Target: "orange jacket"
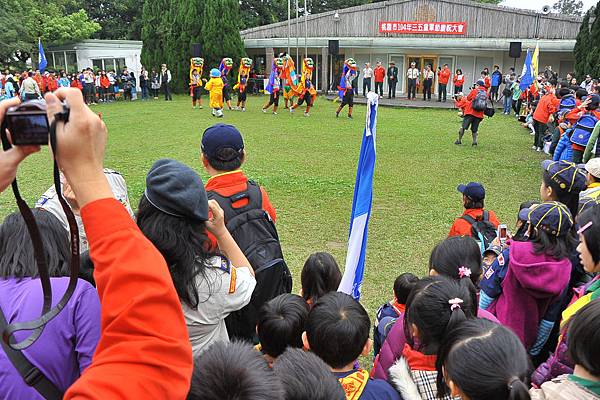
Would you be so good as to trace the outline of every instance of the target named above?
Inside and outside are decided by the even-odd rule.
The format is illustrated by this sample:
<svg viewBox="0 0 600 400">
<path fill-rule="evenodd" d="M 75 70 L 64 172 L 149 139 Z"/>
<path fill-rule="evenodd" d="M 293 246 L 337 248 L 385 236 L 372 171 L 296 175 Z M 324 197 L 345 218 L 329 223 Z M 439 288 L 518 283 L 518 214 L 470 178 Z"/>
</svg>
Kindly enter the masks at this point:
<svg viewBox="0 0 600 400">
<path fill-rule="evenodd" d="M 557 98 L 553 93 L 548 93 L 541 97 L 535 110 L 533 116 L 534 120 L 544 124 L 548 123 L 550 116 L 557 111 L 560 102 Z"/>
<path fill-rule="evenodd" d="M 437 76 L 438 74 L 438 82 L 441 84 L 446 85 L 448 82 L 451 74 L 449 69 L 447 68 L 443 68 L 442 70 L 438 71 Z"/>
<path fill-rule="evenodd" d="M 47 91 L 52 92 L 58 89 L 58 84 L 56 79 L 52 77 L 48 77 L 46 82 L 47 86 L 47 88 L 46 86 Z"/>
<path fill-rule="evenodd" d="M 457 218 L 453 224 L 451 228 L 448 236 L 472 236 L 472 226 L 469 222 L 462 218 Z M 482 209 L 466 209 L 463 215 L 468 215 L 475 219 L 481 218 L 483 214 L 484 210 Z M 489 220 L 496 228 L 500 223 L 497 218 L 496 214 L 492 211 L 488 211 L 489 215 Z"/>
<path fill-rule="evenodd" d="M 87 204 L 81 212 L 90 246 L 90 254 L 95 267 L 94 274 L 101 304 L 101 337 L 91 365 L 66 393 L 63 399 L 185 399 L 188 392 L 193 368 L 191 347 L 181 306 L 165 261 L 159 252 L 142 234 L 123 206 L 116 199 L 103 199 Z"/>
<path fill-rule="evenodd" d="M 464 81 L 465 79 L 464 75 L 460 75 L 460 80 L 458 75 L 454 75 L 453 80 L 454 86 L 459 87 L 464 85 Z"/>
<path fill-rule="evenodd" d="M 478 118 L 484 119 L 484 112 L 482 111 L 477 111 L 473 110 L 472 106 L 472 102 L 475 98 L 479 90 L 484 91 L 486 90 L 482 88 L 478 89 L 476 88 L 472 90 L 471 91 L 466 98 L 467 102 L 465 108 L 463 109 L 464 115 L 472 115 Z"/>
<path fill-rule="evenodd" d="M 374 69 L 374 81 L 377 82 L 383 82 L 385 77 L 386 72 L 383 66 L 379 66 Z"/>
<path fill-rule="evenodd" d="M 455 98 L 455 103 L 456 107 L 460 109 L 464 112 L 470 103 L 467 99 L 467 98 L 463 96 L 460 100 L 456 99 Z"/>
<path fill-rule="evenodd" d="M 484 78 L 484 84 L 486 89 L 489 89 L 491 86 L 491 79 L 489 75 Z"/>
<path fill-rule="evenodd" d="M 109 88 L 110 86 L 110 81 L 106 75 L 102 75 L 100 78 L 100 86 L 105 89 Z"/>
</svg>

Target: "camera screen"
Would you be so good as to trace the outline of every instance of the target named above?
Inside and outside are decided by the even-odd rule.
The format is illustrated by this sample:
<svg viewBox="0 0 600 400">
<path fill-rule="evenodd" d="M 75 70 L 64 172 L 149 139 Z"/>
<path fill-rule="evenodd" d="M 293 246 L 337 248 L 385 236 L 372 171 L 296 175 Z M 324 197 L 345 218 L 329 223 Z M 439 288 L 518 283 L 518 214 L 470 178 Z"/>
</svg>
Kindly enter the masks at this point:
<svg viewBox="0 0 600 400">
<path fill-rule="evenodd" d="M 18 145 L 48 145 L 49 126 L 46 114 L 14 114 L 12 115 L 7 115 L 7 121 L 8 129 L 10 130 L 13 144 Z"/>
<path fill-rule="evenodd" d="M 507 236 L 507 229 L 505 228 L 501 228 L 500 231 L 500 237 L 502 238 L 506 238 Z"/>
</svg>

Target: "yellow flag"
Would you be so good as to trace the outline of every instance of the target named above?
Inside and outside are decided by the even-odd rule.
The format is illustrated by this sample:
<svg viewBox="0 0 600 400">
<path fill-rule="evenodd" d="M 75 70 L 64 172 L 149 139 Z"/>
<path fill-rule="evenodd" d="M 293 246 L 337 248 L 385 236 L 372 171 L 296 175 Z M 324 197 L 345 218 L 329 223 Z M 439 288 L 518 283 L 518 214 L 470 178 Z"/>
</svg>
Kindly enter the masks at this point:
<svg viewBox="0 0 600 400">
<path fill-rule="evenodd" d="M 538 74 L 539 56 L 539 43 L 536 43 L 536 47 L 532 58 L 532 65 L 534 73 L 534 79 L 537 79 Z"/>
</svg>

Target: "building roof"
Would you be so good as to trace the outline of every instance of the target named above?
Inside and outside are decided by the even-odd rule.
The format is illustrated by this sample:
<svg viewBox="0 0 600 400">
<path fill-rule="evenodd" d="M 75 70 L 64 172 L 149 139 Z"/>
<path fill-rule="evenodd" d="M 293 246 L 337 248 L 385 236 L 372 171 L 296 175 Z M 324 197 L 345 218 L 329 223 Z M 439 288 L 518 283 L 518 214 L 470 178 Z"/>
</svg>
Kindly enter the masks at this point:
<svg viewBox="0 0 600 400">
<path fill-rule="evenodd" d="M 307 16 L 308 37 L 318 38 L 341 39 L 348 37 L 377 38 L 418 37 L 439 38 L 447 35 L 397 34 L 379 32 L 379 21 L 463 22 L 467 23 L 466 33 L 459 38 L 528 39 L 538 38 L 543 39 L 575 40 L 581 21 L 580 17 L 552 14 L 545 15 L 538 12 L 480 3 L 468 0 L 388 0 Z M 246 41 L 250 39 L 288 38 L 288 21 L 248 29 L 241 32 L 242 38 Z M 300 18 L 297 32 L 296 19 L 291 20 L 291 37 L 304 37 L 304 18 Z M 337 12 L 339 18 L 333 18 Z"/>
<path fill-rule="evenodd" d="M 90 39 L 74 43 L 71 43 L 59 46 L 49 47 L 46 51 L 67 51 L 78 50 L 101 49 L 123 49 L 142 50 L 143 41 L 125 40 L 108 40 Z"/>
</svg>

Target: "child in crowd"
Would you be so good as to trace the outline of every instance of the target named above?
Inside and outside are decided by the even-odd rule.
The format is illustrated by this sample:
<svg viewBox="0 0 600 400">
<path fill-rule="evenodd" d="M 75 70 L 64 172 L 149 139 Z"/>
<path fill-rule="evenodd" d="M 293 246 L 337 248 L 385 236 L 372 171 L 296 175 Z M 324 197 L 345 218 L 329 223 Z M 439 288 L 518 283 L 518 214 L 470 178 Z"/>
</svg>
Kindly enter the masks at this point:
<svg viewBox="0 0 600 400">
<path fill-rule="evenodd" d="M 308 305 L 312 307 L 318 300 L 322 296 L 330 292 L 337 291 L 339 287 L 342 278 L 342 274 L 335 259 L 331 254 L 323 252 L 318 252 L 309 256 L 304 265 L 301 274 L 301 291 L 300 295 L 304 298 Z"/>
<path fill-rule="evenodd" d="M 212 115 L 219 118 L 223 117 L 223 88 L 224 86 L 223 81 L 221 78 L 221 73 L 218 68 L 213 68 L 210 72 L 211 79 L 205 84 L 205 90 L 209 91 L 210 94 L 209 99 L 209 106 L 212 110 Z"/>
<path fill-rule="evenodd" d="M 298 348 L 303 348 L 302 337 L 308 315 L 309 309 L 307 304 L 302 297 L 293 294 L 285 293 L 271 300 L 263 305 L 259 312 L 258 317 L 257 332 L 260 343 L 257 347 L 263 354 L 270 365 L 289 347 Z"/>
<path fill-rule="evenodd" d="M 437 384 L 438 378 L 436 367 L 438 348 L 450 331 L 466 320 L 476 317 L 477 305 L 472 302 L 470 293 L 468 289 L 454 280 L 443 277 L 429 277 L 418 282 L 407 301 L 407 307 L 404 317 L 404 329 L 408 342 L 404 347 L 401 358 L 389 369 L 389 380 L 405 399 L 411 399 L 420 398 L 426 400 L 451 400 L 450 396 L 438 396 Z"/>
<path fill-rule="evenodd" d="M 512 329 L 521 340 L 532 356 L 537 356 L 548 339 L 561 310 L 562 302 L 571 276 L 571 264 L 569 257 L 576 246 L 576 242 L 572 232 L 573 222 L 572 215 L 564 204 L 556 202 L 544 202 L 527 209 L 520 210 L 519 219 L 527 221 L 526 241 L 516 241 L 508 242 L 508 251 L 504 251 L 487 271 L 481 283 L 480 307 L 491 312 L 506 326 Z"/>
<path fill-rule="evenodd" d="M 306 352 L 300 349 L 289 348 L 280 356 L 279 356 L 273 365 L 273 370 L 275 374 L 280 380 L 285 392 L 285 397 L 281 400 L 346 400 L 345 393 L 339 382 L 331 372 L 330 368 L 318 357 L 310 352 Z"/>
<path fill-rule="evenodd" d="M 594 300 L 578 311 L 569 327 L 568 334 L 568 343 L 569 353 L 575 365 L 573 373 L 568 375 L 563 375 L 542 385 L 540 389 L 531 389 L 531 397 L 535 400 L 563 400 L 572 399 L 591 400 L 600 398 L 600 334 L 600 300 Z"/>
<path fill-rule="evenodd" d="M 600 95 L 596 94 L 591 94 L 586 97 L 584 101 L 565 115 L 565 119 L 570 120 L 574 130 L 571 140 L 573 149 L 571 161 L 577 164 L 582 162 L 584 153 L 594 127 L 600 118 L 600 112 L 598 109 L 600 106 Z"/>
<path fill-rule="evenodd" d="M 403 273 L 396 278 L 393 289 L 394 293 L 394 300 L 384 304 L 378 309 L 375 320 L 373 337 L 374 343 L 374 358 L 378 355 L 382 345 L 389 331 L 395 322 L 397 318 L 401 317 L 405 310 L 405 303 L 412 290 L 419 279 L 411 273 Z"/>
<path fill-rule="evenodd" d="M 355 368 L 355 362 L 360 355 L 367 356 L 370 351 L 371 343 L 369 338 L 370 326 L 370 319 L 365 309 L 349 295 L 339 292 L 332 292 L 323 296 L 314 304 L 306 324 L 306 331 L 303 336 L 304 346 L 322 359 L 331 369 L 342 385 L 346 394 L 346 399 L 375 400 L 401 400 L 399 395 L 386 381 L 369 379 L 368 372 L 360 368 Z"/>
<path fill-rule="evenodd" d="M 529 361 L 526 351 L 516 335 L 507 328 L 489 321 L 480 319 L 463 322 L 445 336 L 439 350 L 437 367 L 438 377 L 437 385 L 441 394 L 463 399 L 474 400 L 529 400 L 527 381 L 527 376 L 529 369 Z"/>
<path fill-rule="evenodd" d="M 285 399 L 284 391 L 280 381 L 265 361 L 249 344 L 242 342 L 216 342 L 205 351 L 202 355 L 195 358 L 190 390 L 187 400 L 247 400 L 270 399 Z"/>
<path fill-rule="evenodd" d="M 586 189 L 587 178 L 585 173 L 573 163 L 564 161 L 554 162 L 546 159 L 542 164 L 543 173 L 540 194 L 542 201 L 557 201 L 562 203 L 567 206 L 573 217 L 576 217 L 578 211 L 579 197 L 581 192 Z"/>
<path fill-rule="evenodd" d="M 587 173 L 587 188 L 579 194 L 580 198 L 585 198 L 598 199 L 600 196 L 600 158 L 594 158 L 585 163 L 585 170 Z"/>
</svg>

